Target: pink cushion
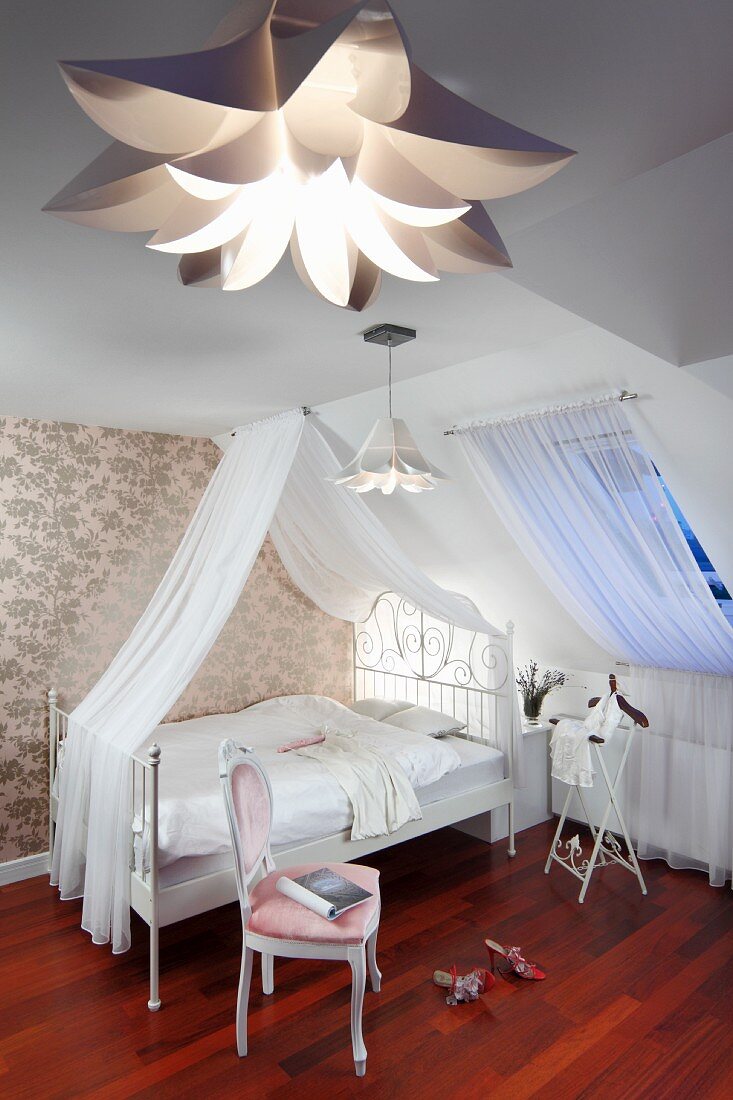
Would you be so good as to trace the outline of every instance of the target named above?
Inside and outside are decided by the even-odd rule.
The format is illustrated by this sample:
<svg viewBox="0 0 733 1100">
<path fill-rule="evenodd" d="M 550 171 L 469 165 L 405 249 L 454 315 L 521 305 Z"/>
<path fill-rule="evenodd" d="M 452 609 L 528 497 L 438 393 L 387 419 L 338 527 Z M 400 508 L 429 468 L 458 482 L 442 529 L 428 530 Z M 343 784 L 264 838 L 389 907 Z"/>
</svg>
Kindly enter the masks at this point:
<svg viewBox="0 0 733 1100">
<path fill-rule="evenodd" d="M 247 761 L 238 765 L 233 771 L 231 779 L 232 800 L 238 826 L 246 878 L 259 862 L 269 834 L 271 817 L 271 808 L 269 794 L 266 783 L 259 770 L 253 763 Z"/>
<path fill-rule="evenodd" d="M 351 909 L 335 920 L 330 921 L 312 912 L 297 902 L 276 891 L 276 882 L 282 876 L 295 878 L 320 868 L 324 863 L 309 863 L 271 872 L 255 886 L 249 895 L 252 912 L 246 927 L 247 931 L 264 936 L 301 942 L 332 944 L 358 944 L 365 939 L 367 927 L 379 906 L 379 871 L 366 866 L 352 864 L 330 863 L 325 865 L 369 891 L 373 897 Z"/>
</svg>

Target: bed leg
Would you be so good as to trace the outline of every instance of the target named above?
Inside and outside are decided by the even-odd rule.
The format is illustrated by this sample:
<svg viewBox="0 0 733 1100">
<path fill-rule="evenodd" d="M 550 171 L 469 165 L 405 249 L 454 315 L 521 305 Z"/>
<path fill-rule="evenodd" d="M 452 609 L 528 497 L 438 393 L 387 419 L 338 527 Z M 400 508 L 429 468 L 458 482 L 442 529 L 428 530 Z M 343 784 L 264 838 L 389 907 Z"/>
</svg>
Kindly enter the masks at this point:
<svg viewBox="0 0 733 1100">
<path fill-rule="evenodd" d="M 148 1003 L 148 1007 L 151 1012 L 155 1012 L 159 1010 L 161 1006 L 161 1001 L 159 995 L 159 930 L 156 923 L 150 925 L 150 997 Z"/>
<path fill-rule="evenodd" d="M 159 904 L 158 881 L 158 768 L 160 761 L 161 750 L 157 744 L 153 744 L 148 751 L 148 759 L 151 770 L 150 856 L 150 890 L 151 910 L 149 951 L 150 955 L 150 993 L 148 1007 L 151 1012 L 159 1011 L 161 1005 L 159 990 Z"/>
<path fill-rule="evenodd" d="M 514 825 L 514 805 L 513 800 L 508 803 L 508 856 L 513 859 L 516 855 Z"/>
<path fill-rule="evenodd" d="M 53 817 L 53 787 L 56 769 L 58 728 L 58 715 L 57 711 L 58 695 L 57 690 L 53 688 L 48 691 L 47 696 L 49 711 L 49 812 L 48 821 L 49 841 L 48 864 L 49 874 L 52 870 L 55 833 L 55 823 Z"/>
</svg>

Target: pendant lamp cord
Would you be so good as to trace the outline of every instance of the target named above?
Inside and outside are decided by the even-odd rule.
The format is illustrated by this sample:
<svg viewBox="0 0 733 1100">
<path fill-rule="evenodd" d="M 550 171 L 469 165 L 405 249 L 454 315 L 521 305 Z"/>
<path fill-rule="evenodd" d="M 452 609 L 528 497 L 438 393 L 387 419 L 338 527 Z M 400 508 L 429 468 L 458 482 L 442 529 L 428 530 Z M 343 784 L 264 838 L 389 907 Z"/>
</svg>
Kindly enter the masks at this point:
<svg viewBox="0 0 733 1100">
<path fill-rule="evenodd" d="M 391 338 L 388 338 L 388 357 L 389 361 L 388 378 L 388 396 L 389 418 L 392 419 L 392 351 Z"/>
</svg>

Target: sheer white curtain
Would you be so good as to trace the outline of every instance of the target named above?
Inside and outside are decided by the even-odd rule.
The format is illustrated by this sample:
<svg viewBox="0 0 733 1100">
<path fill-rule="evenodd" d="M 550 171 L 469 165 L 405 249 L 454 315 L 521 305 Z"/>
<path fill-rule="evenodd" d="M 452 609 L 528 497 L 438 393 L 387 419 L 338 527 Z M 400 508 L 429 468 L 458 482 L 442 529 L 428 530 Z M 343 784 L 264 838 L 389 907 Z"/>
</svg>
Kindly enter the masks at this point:
<svg viewBox="0 0 733 1100">
<path fill-rule="evenodd" d="M 60 778 L 59 808 L 52 874 L 63 898 L 84 897 L 82 925 L 99 944 L 111 939 L 115 952 L 129 948 L 130 755 L 145 742 L 186 687 L 210 649 L 239 598 L 268 528 L 293 580 L 329 614 L 352 620 L 368 617 L 375 597 L 387 589 L 396 591 L 429 614 L 481 632 L 498 634 L 467 599 L 439 588 L 409 561 L 363 501 L 323 480 L 340 466 L 314 425 L 304 421 L 302 410 L 293 410 L 240 429 L 220 463 L 175 556 L 146 611 L 102 678 L 70 717 L 67 746 Z"/>
<path fill-rule="evenodd" d="M 733 632 L 720 611 L 667 502 L 649 456 L 639 444 L 618 400 L 609 399 L 470 426 L 457 435 L 485 493 L 526 556 L 589 634 L 616 657 L 631 662 L 635 704 L 648 714 L 652 731 L 641 735 L 642 754 L 638 836 L 640 855 L 664 855 L 676 864 L 705 867 L 715 885 L 723 882 L 733 855 L 730 812 L 711 813 L 709 790 L 713 790 L 718 807 L 730 806 L 733 717 L 730 704 L 733 663 Z"/>
<path fill-rule="evenodd" d="M 650 729 L 641 733 L 638 818 L 639 855 L 644 858 L 663 858 L 674 868 L 690 868 L 707 871 L 712 885 L 723 885 L 731 872 L 733 849 L 733 754 L 730 731 L 733 721 L 733 677 L 636 666 L 631 669 L 630 697 L 652 720 Z"/>
<path fill-rule="evenodd" d="M 394 592 L 435 618 L 483 634 L 503 637 L 505 633 L 489 623 L 467 597 L 439 587 L 414 565 L 360 496 L 328 480 L 342 467 L 330 447 L 314 424 L 306 421 L 297 456 L 269 532 L 285 566 L 297 585 L 323 610 L 334 616 L 356 622 L 366 620 L 378 595 L 386 591 Z M 516 787 L 524 784 L 521 718 L 516 691 L 511 693 L 513 709 L 510 721 L 500 723 L 497 746 L 508 755 L 513 745 L 513 775 Z M 514 668 L 508 671 L 513 682 Z"/>
<path fill-rule="evenodd" d="M 99 944 L 112 939 L 114 952 L 126 950 L 130 943 L 129 915 L 130 755 L 143 744 L 184 690 L 212 646 L 241 593 L 268 528 L 298 447 L 304 419 L 299 409 L 241 428 L 216 470 L 174 558 L 144 614 L 102 678 L 70 717 L 67 747 L 60 779 L 59 812 L 51 882 L 58 883 L 62 899 L 84 895 L 82 925 Z"/>
</svg>

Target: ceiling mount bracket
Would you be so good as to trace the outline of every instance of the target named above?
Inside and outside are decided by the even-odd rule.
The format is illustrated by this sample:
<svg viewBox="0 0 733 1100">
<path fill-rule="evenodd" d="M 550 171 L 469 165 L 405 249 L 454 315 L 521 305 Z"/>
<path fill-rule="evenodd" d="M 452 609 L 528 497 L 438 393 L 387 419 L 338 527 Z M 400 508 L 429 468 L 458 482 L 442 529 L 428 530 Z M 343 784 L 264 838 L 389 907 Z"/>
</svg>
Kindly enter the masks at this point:
<svg viewBox="0 0 733 1100">
<path fill-rule="evenodd" d="M 363 337 L 366 342 L 387 346 L 396 347 L 416 338 L 416 330 L 394 324 L 384 323 L 369 329 L 363 332 Z"/>
</svg>

